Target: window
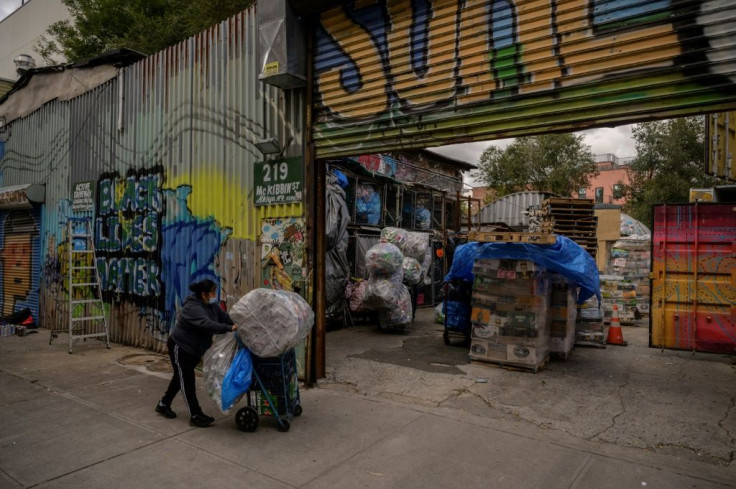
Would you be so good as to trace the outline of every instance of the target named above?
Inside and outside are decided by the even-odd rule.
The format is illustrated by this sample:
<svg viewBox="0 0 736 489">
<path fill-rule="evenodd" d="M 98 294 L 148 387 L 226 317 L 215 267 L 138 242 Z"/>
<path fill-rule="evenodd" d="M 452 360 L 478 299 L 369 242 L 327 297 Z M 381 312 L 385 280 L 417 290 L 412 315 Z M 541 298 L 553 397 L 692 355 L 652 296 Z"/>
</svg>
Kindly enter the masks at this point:
<svg viewBox="0 0 736 489">
<path fill-rule="evenodd" d="M 598 187 L 596 188 L 595 189 L 595 202 L 598 203 L 603 203 L 604 189 L 603 187 Z"/>
<path fill-rule="evenodd" d="M 622 197 L 622 193 L 623 189 L 621 183 L 618 183 L 613 185 L 613 198 L 616 199 L 621 199 Z"/>
<path fill-rule="evenodd" d="M 582 187 L 578 189 L 578 198 L 583 199 L 585 199 L 587 194 L 587 189 L 584 187 Z"/>
</svg>

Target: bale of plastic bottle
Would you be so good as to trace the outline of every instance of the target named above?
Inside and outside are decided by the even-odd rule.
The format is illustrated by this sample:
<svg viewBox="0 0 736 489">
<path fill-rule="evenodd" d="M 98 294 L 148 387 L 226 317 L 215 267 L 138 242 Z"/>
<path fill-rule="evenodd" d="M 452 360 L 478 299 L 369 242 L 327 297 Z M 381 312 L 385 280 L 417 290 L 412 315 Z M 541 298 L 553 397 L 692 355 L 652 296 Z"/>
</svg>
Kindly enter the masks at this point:
<svg viewBox="0 0 736 489">
<path fill-rule="evenodd" d="M 408 232 L 404 229 L 393 227 L 386 227 L 381 230 L 381 239 L 385 241 L 395 245 L 400 249 L 403 249 L 404 244 L 406 243 Z"/>
<path fill-rule="evenodd" d="M 371 275 L 367 280 L 367 284 L 363 298 L 365 306 L 370 309 L 390 309 L 393 307 L 397 297 L 400 293 L 403 286 L 402 284 L 403 272 L 400 271 L 392 275 Z"/>
<path fill-rule="evenodd" d="M 415 259 L 410 257 L 404 256 L 402 267 L 403 271 L 403 282 L 408 285 L 416 285 L 420 283 L 422 278 L 422 265 Z"/>
<path fill-rule="evenodd" d="M 237 327 L 238 335 L 247 348 L 254 354 L 260 357 L 272 357 L 280 355 L 298 345 L 308 334 L 314 323 L 314 314 L 309 304 L 297 293 L 279 290 L 261 288 L 251 291 L 234 304 L 229 314 Z"/>
<path fill-rule="evenodd" d="M 401 286 L 398 294 L 394 298 L 393 305 L 389 313 L 389 324 L 394 328 L 401 327 L 405 327 L 411 324 L 413 316 L 411 297 L 409 290 L 406 286 Z"/>
<path fill-rule="evenodd" d="M 401 270 L 403 262 L 403 255 L 400 249 L 396 246 L 387 242 L 382 242 L 375 245 L 368 250 L 365 255 L 366 267 L 370 275 L 390 275 Z"/>
<path fill-rule="evenodd" d="M 424 261 L 429 245 L 429 236 L 427 233 L 413 232 L 407 232 L 406 239 L 401 249 L 404 255 L 415 259 L 421 263 Z"/>
</svg>

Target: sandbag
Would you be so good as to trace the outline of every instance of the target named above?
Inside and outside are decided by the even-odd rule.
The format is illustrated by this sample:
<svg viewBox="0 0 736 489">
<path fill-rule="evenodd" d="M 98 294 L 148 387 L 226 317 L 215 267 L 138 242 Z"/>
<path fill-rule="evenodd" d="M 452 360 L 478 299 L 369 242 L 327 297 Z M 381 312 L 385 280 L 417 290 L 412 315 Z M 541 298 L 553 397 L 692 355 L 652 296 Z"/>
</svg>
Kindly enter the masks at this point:
<svg viewBox="0 0 736 489">
<path fill-rule="evenodd" d="M 299 295 L 293 292 L 261 288 L 251 291 L 234 304 L 230 312 L 233 322 L 238 326 L 237 331 L 240 338 L 246 347 L 254 354 L 260 357 L 272 357 L 280 355 L 298 345 L 308 334 L 314 322 L 314 314 L 308 303 Z"/>
<path fill-rule="evenodd" d="M 422 266 L 416 259 L 409 257 L 404 257 L 402 266 L 403 274 L 403 282 L 408 285 L 416 285 L 420 283 L 422 278 Z"/>
<path fill-rule="evenodd" d="M 370 275 L 389 275 L 401 270 L 403 262 L 403 255 L 399 248 L 392 244 L 385 242 L 381 242 L 372 247 L 367 251 L 365 256 L 366 260 L 366 267 Z"/>
</svg>

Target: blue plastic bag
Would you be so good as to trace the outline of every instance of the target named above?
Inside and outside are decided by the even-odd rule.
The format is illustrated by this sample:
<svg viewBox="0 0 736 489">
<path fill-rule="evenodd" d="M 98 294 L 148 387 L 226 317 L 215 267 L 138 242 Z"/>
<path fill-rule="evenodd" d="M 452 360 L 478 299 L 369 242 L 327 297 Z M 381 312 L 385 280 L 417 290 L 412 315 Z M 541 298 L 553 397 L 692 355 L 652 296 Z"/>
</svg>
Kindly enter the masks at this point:
<svg viewBox="0 0 736 489">
<path fill-rule="evenodd" d="M 474 281 L 473 269 L 474 260 L 490 258 L 530 260 L 544 267 L 569 279 L 581 288 L 578 300 L 580 304 L 592 296 L 601 299 L 599 276 L 597 265 L 591 255 L 576 243 L 565 236 L 557 235 L 556 243 L 552 245 L 543 245 L 499 242 L 487 243 L 472 242 L 459 246 L 455 251 L 452 266 L 445 279 L 446 281 L 459 280 Z"/>
<path fill-rule="evenodd" d="M 221 409 L 225 411 L 229 410 L 248 390 L 251 384 L 253 369 L 253 364 L 250 351 L 246 348 L 241 346 L 238 350 L 223 380 L 221 392 Z"/>
</svg>

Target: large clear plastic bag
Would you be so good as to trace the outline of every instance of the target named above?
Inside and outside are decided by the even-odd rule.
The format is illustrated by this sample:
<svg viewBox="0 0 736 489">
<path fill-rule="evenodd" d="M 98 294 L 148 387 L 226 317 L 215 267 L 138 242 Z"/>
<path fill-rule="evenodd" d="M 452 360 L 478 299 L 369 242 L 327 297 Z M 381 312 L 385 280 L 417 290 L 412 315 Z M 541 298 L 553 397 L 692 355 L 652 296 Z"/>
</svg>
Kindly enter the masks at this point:
<svg viewBox="0 0 736 489">
<path fill-rule="evenodd" d="M 403 282 L 408 285 L 412 286 L 420 283 L 422 278 L 422 266 L 416 259 L 409 257 L 404 257 L 402 268 L 403 270 Z"/>
<path fill-rule="evenodd" d="M 314 314 L 308 303 L 298 294 L 282 290 L 264 289 L 255 289 L 244 296 L 233 306 L 230 312 L 231 318 L 238 327 L 237 332 L 244 345 L 254 354 L 260 357 L 272 357 L 280 355 L 296 346 L 307 336 L 314 322 Z"/>
<path fill-rule="evenodd" d="M 236 337 L 232 334 L 220 335 L 210 349 L 205 353 L 203 363 L 204 387 L 210 398 L 214 400 L 223 413 L 227 414 L 232 407 L 249 388 L 252 371 L 252 363 L 249 352 L 240 345 Z M 238 362 L 233 361 L 239 356 Z"/>
<path fill-rule="evenodd" d="M 402 285 L 403 271 L 392 275 L 372 275 L 367 281 L 364 299 L 364 304 L 371 309 L 390 309 L 394 306 L 397 296 L 401 293 Z"/>
<path fill-rule="evenodd" d="M 382 229 L 381 234 L 381 239 L 394 245 L 403 250 L 403 247 L 406 242 L 408 234 L 406 230 L 400 228 L 392 227 L 387 227 Z"/>
<path fill-rule="evenodd" d="M 392 308 L 389 314 L 389 322 L 392 327 L 402 326 L 406 326 L 412 323 L 413 312 L 412 308 L 411 297 L 409 290 L 406 286 L 401 286 L 399 293 L 396 297 Z"/>
<path fill-rule="evenodd" d="M 423 262 L 427 253 L 429 246 L 429 236 L 427 233 L 413 232 L 407 232 L 407 236 L 403 246 L 401 249 L 404 255 L 415 259 L 421 263 Z"/>
<path fill-rule="evenodd" d="M 367 269 L 370 275 L 389 275 L 401 270 L 403 259 L 403 255 L 400 249 L 391 243 L 382 242 L 375 245 L 368 250 L 365 257 Z"/>
</svg>

